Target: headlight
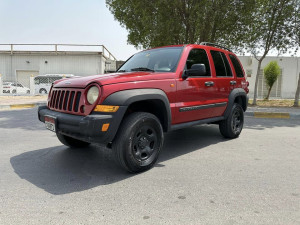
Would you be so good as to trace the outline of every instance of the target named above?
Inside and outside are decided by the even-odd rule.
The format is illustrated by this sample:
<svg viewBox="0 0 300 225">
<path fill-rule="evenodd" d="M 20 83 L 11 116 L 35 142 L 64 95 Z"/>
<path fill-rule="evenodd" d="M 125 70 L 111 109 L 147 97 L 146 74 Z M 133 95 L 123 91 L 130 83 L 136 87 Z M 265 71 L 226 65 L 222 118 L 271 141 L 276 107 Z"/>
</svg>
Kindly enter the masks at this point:
<svg viewBox="0 0 300 225">
<path fill-rule="evenodd" d="M 91 86 L 93 87 L 90 87 L 87 93 L 87 100 L 90 104 L 94 104 L 97 99 L 98 99 L 99 95 L 99 89 L 95 86 Z"/>
</svg>

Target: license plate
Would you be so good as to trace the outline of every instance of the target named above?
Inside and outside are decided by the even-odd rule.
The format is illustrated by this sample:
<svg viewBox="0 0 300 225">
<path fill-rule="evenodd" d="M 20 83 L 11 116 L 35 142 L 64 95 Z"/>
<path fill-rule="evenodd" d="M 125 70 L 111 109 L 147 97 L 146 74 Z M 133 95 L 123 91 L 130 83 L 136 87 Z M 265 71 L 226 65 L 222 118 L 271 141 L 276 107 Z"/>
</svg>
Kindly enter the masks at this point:
<svg viewBox="0 0 300 225">
<path fill-rule="evenodd" d="M 46 116 L 45 117 L 45 127 L 50 130 L 54 132 L 56 132 L 55 122 L 55 118 L 54 117 Z"/>
</svg>

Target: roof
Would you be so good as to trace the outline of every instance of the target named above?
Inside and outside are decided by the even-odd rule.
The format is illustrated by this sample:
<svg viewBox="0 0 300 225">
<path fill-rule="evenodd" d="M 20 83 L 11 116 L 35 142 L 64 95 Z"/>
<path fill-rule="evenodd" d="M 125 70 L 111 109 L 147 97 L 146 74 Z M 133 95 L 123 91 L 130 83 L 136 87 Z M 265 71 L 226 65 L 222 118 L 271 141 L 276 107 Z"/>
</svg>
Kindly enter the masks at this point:
<svg viewBox="0 0 300 225">
<path fill-rule="evenodd" d="M 28 54 L 32 55 L 41 54 L 66 55 L 90 54 L 97 54 L 101 55 L 105 58 L 108 59 L 117 60 L 113 54 L 103 45 L 95 45 L 73 44 L 0 44 L 0 53 L 13 55 L 14 54 Z"/>
</svg>

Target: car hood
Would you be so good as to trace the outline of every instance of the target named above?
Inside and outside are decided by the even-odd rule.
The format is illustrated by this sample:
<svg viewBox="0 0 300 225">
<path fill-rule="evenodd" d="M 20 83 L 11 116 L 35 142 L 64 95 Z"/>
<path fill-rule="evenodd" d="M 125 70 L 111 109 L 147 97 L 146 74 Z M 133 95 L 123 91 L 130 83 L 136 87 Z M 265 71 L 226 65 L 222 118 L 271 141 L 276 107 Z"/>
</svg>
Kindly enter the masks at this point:
<svg viewBox="0 0 300 225">
<path fill-rule="evenodd" d="M 174 73 L 170 73 L 138 72 L 128 72 L 126 73 L 115 73 L 100 75 L 95 75 L 77 78 L 71 78 L 59 80 L 54 82 L 54 87 L 58 88 L 62 87 L 83 88 L 84 88 L 91 83 L 97 82 L 100 85 L 107 85 L 117 83 L 133 82 L 151 80 L 157 80 L 166 79 L 174 77 Z"/>
</svg>

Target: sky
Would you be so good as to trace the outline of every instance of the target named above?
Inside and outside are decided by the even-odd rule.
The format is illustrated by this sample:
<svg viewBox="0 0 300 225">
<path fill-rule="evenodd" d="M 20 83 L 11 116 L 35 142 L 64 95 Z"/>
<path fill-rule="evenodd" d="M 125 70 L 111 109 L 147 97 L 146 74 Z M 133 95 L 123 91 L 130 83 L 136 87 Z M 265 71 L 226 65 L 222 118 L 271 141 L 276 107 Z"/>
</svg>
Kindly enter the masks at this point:
<svg viewBox="0 0 300 225">
<path fill-rule="evenodd" d="M 132 46 L 127 44 L 127 38 L 128 32 L 114 18 L 107 7 L 104 0 L 0 0 L 0 44 L 92 44 L 103 45 L 119 60 L 125 60 L 135 53 L 139 51 Z"/>
</svg>

